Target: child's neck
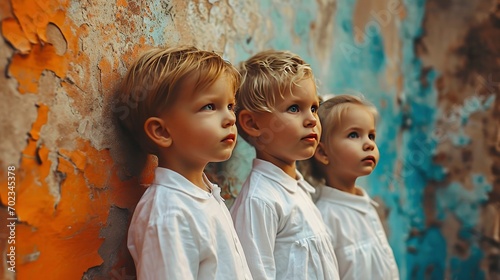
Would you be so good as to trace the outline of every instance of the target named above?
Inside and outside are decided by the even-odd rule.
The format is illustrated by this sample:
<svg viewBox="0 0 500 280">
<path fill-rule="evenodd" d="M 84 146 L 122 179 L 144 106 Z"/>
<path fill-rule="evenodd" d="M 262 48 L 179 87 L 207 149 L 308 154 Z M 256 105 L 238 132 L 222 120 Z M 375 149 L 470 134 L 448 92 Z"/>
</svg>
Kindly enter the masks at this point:
<svg viewBox="0 0 500 280">
<path fill-rule="evenodd" d="M 294 161 L 290 162 L 284 161 L 268 154 L 257 151 L 256 154 L 256 158 L 262 160 L 267 161 L 273 164 L 281 169 L 292 178 L 297 179 L 296 168 L 296 162 Z"/>
<path fill-rule="evenodd" d="M 343 178 L 342 176 L 338 176 L 335 174 L 330 174 L 329 178 L 327 178 L 326 182 L 327 186 L 337 189 L 341 191 L 355 195 L 362 195 L 362 193 L 360 189 L 355 186 L 356 178 Z"/>
</svg>

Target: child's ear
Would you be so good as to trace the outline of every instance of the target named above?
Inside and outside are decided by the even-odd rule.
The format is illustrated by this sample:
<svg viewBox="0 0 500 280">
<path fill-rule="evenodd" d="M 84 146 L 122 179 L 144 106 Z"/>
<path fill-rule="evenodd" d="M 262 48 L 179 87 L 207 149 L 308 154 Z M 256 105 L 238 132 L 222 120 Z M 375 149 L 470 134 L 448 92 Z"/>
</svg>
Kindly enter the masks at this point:
<svg viewBox="0 0 500 280">
<path fill-rule="evenodd" d="M 317 161 L 325 165 L 328 165 L 329 161 L 328 156 L 325 149 L 324 144 L 320 142 L 315 152 L 314 157 Z"/>
<path fill-rule="evenodd" d="M 256 137 L 260 136 L 261 132 L 258 125 L 255 117 L 253 113 L 247 110 L 241 110 L 238 115 L 238 121 L 240 126 L 245 132 L 247 134 L 252 137 Z"/>
<path fill-rule="evenodd" d="M 166 148 L 170 147 L 172 143 L 172 139 L 169 133 L 164 120 L 160 118 L 156 117 L 150 117 L 145 121 L 144 125 L 144 129 L 148 137 L 156 144 L 161 147 Z"/>
</svg>

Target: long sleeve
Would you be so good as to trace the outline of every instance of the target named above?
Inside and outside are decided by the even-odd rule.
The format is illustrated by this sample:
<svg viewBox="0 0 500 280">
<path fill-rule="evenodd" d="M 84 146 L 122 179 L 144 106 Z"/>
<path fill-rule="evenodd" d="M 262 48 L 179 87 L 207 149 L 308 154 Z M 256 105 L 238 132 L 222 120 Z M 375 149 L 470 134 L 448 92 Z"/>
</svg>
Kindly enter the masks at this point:
<svg viewBox="0 0 500 280">
<path fill-rule="evenodd" d="M 142 240 L 134 240 L 134 244 L 140 244 L 138 249 L 140 257 L 136 264 L 137 276 L 139 280 L 144 279 L 179 279 L 186 280 L 197 279 L 199 270 L 200 256 L 199 240 L 194 240 L 194 237 L 198 235 L 190 225 L 189 222 L 190 217 L 183 214 L 179 210 L 174 213 L 168 213 L 158 218 L 156 223 L 148 225 Z"/>
<path fill-rule="evenodd" d="M 236 212 L 232 213 L 236 231 L 239 237 L 251 272 L 254 279 L 276 279 L 276 268 L 274 256 L 274 251 L 275 241 L 278 230 L 278 217 L 275 211 L 268 205 L 264 202 L 255 198 L 248 200 L 245 204 L 238 208 Z"/>
</svg>

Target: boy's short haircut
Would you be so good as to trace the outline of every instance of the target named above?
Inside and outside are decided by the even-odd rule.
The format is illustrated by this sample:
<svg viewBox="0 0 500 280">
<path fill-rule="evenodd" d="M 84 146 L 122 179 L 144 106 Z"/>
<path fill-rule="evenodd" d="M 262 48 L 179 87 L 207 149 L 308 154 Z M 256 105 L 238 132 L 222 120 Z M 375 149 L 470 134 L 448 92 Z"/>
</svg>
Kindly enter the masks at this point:
<svg viewBox="0 0 500 280">
<path fill-rule="evenodd" d="M 236 95 L 236 116 L 238 117 L 239 112 L 244 109 L 253 112 L 273 112 L 277 96 L 282 96 L 287 90 L 291 91 L 293 86 L 304 79 L 311 78 L 315 82 L 313 73 L 311 67 L 299 56 L 289 51 L 281 50 L 267 50 L 258 53 L 240 64 L 239 70 L 242 78 L 240 87 Z M 248 141 L 248 136 L 240 127 L 237 121 L 238 131 L 243 138 Z"/>
<path fill-rule="evenodd" d="M 188 79 L 196 78 L 194 87 L 195 91 L 201 90 L 213 84 L 221 75 L 226 74 L 232 84 L 235 93 L 240 83 L 240 76 L 236 68 L 215 52 L 201 50 L 193 46 L 180 46 L 169 48 L 155 48 L 145 52 L 132 64 L 116 92 L 116 103 L 113 110 L 119 124 L 146 153 L 156 154 L 157 150 L 155 145 L 147 136 L 144 129 L 144 122 L 151 117 L 158 117 L 173 105 L 177 98 L 181 94 Z"/>
</svg>

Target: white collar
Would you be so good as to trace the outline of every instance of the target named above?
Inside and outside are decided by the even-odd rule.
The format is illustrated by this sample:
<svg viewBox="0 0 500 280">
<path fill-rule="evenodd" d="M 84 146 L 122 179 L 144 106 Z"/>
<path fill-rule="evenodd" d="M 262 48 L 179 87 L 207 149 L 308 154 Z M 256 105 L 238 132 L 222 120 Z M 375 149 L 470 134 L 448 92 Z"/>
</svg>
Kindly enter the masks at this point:
<svg viewBox="0 0 500 280">
<path fill-rule="evenodd" d="M 378 207 L 378 203 L 372 200 L 368 195 L 364 189 L 356 187 L 361 190 L 362 194 L 361 196 L 352 194 L 330 187 L 326 186 L 322 186 L 320 189 L 320 199 L 323 199 L 335 204 L 336 204 L 351 208 L 363 213 L 368 213 L 372 206 Z"/>
<path fill-rule="evenodd" d="M 292 193 L 296 192 L 298 187 L 300 187 L 306 191 L 310 193 L 314 193 L 315 189 L 306 181 L 304 179 L 301 173 L 296 169 L 297 180 L 293 178 L 287 174 L 280 168 L 270 162 L 264 160 L 258 159 L 253 159 L 253 168 L 252 170 L 259 173 L 282 186 L 288 191 Z"/>
<path fill-rule="evenodd" d="M 210 198 L 207 192 L 201 189 L 195 185 L 183 176 L 175 171 L 165 168 L 160 167 L 156 167 L 155 172 L 155 177 L 153 183 L 157 185 L 182 192 L 195 198 L 205 200 Z M 221 190 L 217 184 L 211 183 L 204 173 L 202 174 L 204 182 L 212 189 L 212 194 L 219 202 L 223 202 L 225 200 L 220 196 Z"/>
</svg>

